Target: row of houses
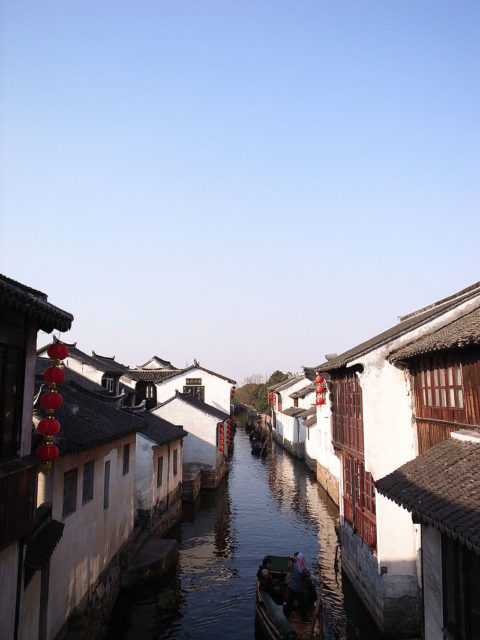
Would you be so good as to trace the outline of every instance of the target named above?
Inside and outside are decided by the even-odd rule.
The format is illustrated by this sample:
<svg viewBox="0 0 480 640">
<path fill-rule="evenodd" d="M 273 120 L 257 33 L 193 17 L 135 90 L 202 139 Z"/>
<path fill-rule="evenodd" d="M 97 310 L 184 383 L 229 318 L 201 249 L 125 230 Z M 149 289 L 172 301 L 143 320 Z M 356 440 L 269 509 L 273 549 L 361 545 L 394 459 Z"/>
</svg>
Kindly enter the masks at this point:
<svg viewBox="0 0 480 640">
<path fill-rule="evenodd" d="M 479 639 L 480 631 L 480 282 L 401 318 L 395 326 L 341 354 L 329 354 L 321 364 L 303 367 L 303 373 L 269 389 L 273 437 L 294 454 L 304 458 L 339 508 L 342 566 L 382 632 L 393 637 L 412 637 L 422 633 L 425 639 Z"/>
<path fill-rule="evenodd" d="M 45 346 L 37 350 L 37 332 L 69 331 L 74 316 L 50 303 L 45 294 L 0 275 L 0 573 L 1 639 L 46 640 L 63 637 L 76 619 L 89 619 L 85 637 L 98 637 L 122 586 L 128 579 L 133 551 L 149 536 L 163 537 L 181 517 L 182 499 L 194 499 L 201 488 L 214 489 L 227 471 L 232 392 L 236 381 L 200 366 L 198 362 L 181 369 L 158 357 L 132 368 L 94 352 L 87 354 L 71 343 L 63 363 L 65 378 L 59 389 L 64 403 L 54 412 L 62 428 L 53 440 L 60 454 L 47 471 L 32 453 L 44 440 L 36 428 L 45 413 L 41 407 L 41 398 L 46 389 L 44 373 L 52 364 Z M 184 470 L 196 488 L 185 491 Z"/>
</svg>

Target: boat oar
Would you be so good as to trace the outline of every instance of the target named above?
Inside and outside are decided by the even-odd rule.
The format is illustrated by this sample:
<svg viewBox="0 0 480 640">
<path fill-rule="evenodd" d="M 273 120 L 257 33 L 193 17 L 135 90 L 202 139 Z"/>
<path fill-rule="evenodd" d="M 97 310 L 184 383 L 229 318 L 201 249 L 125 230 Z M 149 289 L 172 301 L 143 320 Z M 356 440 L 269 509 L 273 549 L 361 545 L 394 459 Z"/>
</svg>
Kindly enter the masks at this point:
<svg viewBox="0 0 480 640">
<path fill-rule="evenodd" d="M 313 640 L 314 633 L 315 629 L 315 623 L 318 617 L 320 624 L 320 630 L 321 634 L 319 640 L 325 640 L 324 628 L 322 598 L 322 585 L 324 581 L 320 580 L 317 598 L 317 602 L 312 622 L 310 633 L 309 640 Z"/>
</svg>

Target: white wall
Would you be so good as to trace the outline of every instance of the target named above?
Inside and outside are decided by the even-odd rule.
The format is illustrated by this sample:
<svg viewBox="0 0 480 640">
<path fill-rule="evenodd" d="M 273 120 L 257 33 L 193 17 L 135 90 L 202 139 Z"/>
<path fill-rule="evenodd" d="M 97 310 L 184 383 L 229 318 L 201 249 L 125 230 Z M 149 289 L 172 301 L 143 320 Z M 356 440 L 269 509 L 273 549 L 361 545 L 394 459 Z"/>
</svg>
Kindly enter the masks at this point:
<svg viewBox="0 0 480 640">
<path fill-rule="evenodd" d="M 135 434 L 114 442 L 74 455 L 61 456 L 55 463 L 47 481 L 53 482 L 53 518 L 65 522 L 63 536 L 51 557 L 48 614 L 48 638 L 53 637 L 87 592 L 96 582 L 100 574 L 109 564 L 114 555 L 127 540 L 133 530 L 134 516 Z M 64 472 L 78 467 L 77 496 L 76 511 L 63 518 L 63 500 Z M 94 459 L 94 494 L 92 500 L 82 506 L 83 480 L 83 464 Z M 104 510 L 104 463 L 110 459 L 110 492 L 109 507 Z M 130 443 L 130 461 L 128 474 L 123 475 L 123 445 Z"/>
<path fill-rule="evenodd" d="M 177 390 L 183 393 L 183 388 L 186 384 L 186 378 L 200 378 L 205 389 L 205 393 L 204 402 L 229 414 L 231 405 L 230 400 L 232 384 L 225 380 L 215 375 L 210 374 L 199 368 L 194 368 L 184 373 L 181 373 L 175 376 L 157 384 L 157 402 L 160 404 L 172 398 Z"/>
<path fill-rule="evenodd" d="M 216 444 L 217 425 L 220 420 L 199 410 L 178 398 L 174 399 L 162 406 L 152 410 L 153 413 L 174 424 L 181 424 L 188 433 L 183 445 L 183 462 L 209 465 L 215 469 L 227 455 L 226 436 L 225 432 L 225 451 L 222 455 L 218 450 Z"/>
<path fill-rule="evenodd" d="M 182 481 L 182 474 L 183 454 L 182 439 L 175 440 L 169 443 L 159 445 L 143 435 L 137 433 L 135 481 L 135 509 L 150 510 L 176 488 Z M 158 460 L 161 456 L 163 459 L 162 482 L 157 487 Z M 173 460 L 175 451 L 177 451 L 177 473 L 175 476 Z"/>
<path fill-rule="evenodd" d="M 316 428 L 317 432 L 317 447 L 316 458 L 319 464 L 330 472 L 335 478 L 340 479 L 341 466 L 339 457 L 335 453 L 333 445 L 332 421 L 331 402 L 327 391 L 326 398 L 326 403 L 323 405 L 318 405 L 316 410 L 317 422 Z"/>
<path fill-rule="evenodd" d="M 428 527 L 422 526 L 422 546 L 423 568 L 424 592 L 424 612 L 425 640 L 443 640 L 444 636 L 442 632 L 443 620 L 443 600 L 442 577 L 442 565 L 441 536 L 440 532 L 432 527 Z"/>
</svg>

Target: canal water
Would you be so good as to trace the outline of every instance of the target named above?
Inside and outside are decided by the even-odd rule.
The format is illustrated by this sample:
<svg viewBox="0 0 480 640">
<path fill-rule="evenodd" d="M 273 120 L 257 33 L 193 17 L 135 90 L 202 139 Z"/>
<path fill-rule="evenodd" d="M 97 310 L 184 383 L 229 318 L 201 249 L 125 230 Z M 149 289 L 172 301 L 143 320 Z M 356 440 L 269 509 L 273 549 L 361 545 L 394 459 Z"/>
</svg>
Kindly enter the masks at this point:
<svg viewBox="0 0 480 640">
<path fill-rule="evenodd" d="M 235 434 L 233 454 L 229 461 L 229 473 L 216 492 L 202 494 L 190 509 L 184 505 L 182 522 L 174 534 L 178 536 L 180 552 L 176 572 L 167 583 L 155 584 L 121 595 L 113 612 L 109 638 L 124 640 L 155 639 L 228 640 L 260 640 L 260 634 L 255 635 L 254 604 L 256 572 L 265 554 L 291 555 L 296 551 L 303 552 L 315 578 L 322 576 L 324 584 L 323 592 L 329 640 L 374 640 L 380 637 L 373 623 L 341 570 L 341 551 L 337 546 L 335 527 L 338 510 L 303 462 L 294 458 L 274 442 L 269 442 L 269 453 L 265 460 L 251 455 L 249 436 L 242 427 Z M 337 553 L 338 571 L 334 568 Z"/>
</svg>

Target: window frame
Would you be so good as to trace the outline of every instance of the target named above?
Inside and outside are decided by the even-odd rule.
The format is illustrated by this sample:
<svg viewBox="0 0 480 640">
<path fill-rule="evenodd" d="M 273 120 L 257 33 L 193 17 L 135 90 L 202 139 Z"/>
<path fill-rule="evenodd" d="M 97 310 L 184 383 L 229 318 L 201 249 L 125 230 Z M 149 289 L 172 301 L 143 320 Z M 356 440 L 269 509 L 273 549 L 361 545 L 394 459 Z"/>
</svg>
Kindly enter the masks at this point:
<svg viewBox="0 0 480 640">
<path fill-rule="evenodd" d="M 111 461 L 107 459 L 104 464 L 104 489 L 103 506 L 104 510 L 109 509 L 110 489 L 110 473 Z"/>
<path fill-rule="evenodd" d="M 78 467 L 76 467 L 64 472 L 63 493 L 63 498 L 62 517 L 65 518 L 76 512 L 77 508 L 78 477 Z M 70 488 L 68 495 L 66 489 L 68 484 Z"/>
<path fill-rule="evenodd" d="M 157 458 L 157 488 L 161 487 L 163 484 L 163 455 Z"/>
<path fill-rule="evenodd" d="M 178 449 L 175 449 L 173 452 L 173 474 L 175 477 L 178 473 Z"/>
<path fill-rule="evenodd" d="M 83 473 L 82 500 L 82 506 L 93 500 L 94 492 L 94 475 L 95 469 L 94 460 L 90 460 L 84 464 Z"/>
<path fill-rule="evenodd" d="M 130 463 L 130 443 L 126 443 L 123 447 L 123 459 L 122 474 L 123 476 L 128 475 L 129 471 Z"/>
</svg>

